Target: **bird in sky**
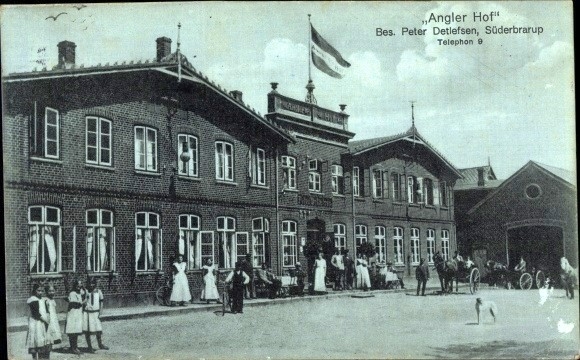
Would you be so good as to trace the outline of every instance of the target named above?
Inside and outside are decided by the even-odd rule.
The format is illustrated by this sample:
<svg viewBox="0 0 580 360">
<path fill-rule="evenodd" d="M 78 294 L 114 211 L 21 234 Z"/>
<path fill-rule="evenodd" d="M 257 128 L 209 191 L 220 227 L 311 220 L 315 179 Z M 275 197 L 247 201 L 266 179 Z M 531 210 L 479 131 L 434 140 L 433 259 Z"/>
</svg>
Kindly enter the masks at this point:
<svg viewBox="0 0 580 360">
<path fill-rule="evenodd" d="M 80 11 L 81 9 L 87 7 L 87 6 L 83 4 L 81 5 L 74 5 L 73 7 Z"/>
<path fill-rule="evenodd" d="M 59 16 L 66 14 L 69 14 L 66 12 L 62 12 L 54 16 L 49 16 L 45 18 L 45 20 L 52 19 L 54 20 L 52 21 L 56 21 Z"/>
</svg>

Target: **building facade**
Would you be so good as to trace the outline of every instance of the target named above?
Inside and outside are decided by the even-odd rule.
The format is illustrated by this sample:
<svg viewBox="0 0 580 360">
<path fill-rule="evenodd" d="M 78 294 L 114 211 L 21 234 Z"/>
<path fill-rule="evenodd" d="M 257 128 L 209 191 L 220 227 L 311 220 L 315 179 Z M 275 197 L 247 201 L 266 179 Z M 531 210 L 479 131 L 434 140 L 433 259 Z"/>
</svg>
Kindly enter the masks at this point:
<svg viewBox="0 0 580 360">
<path fill-rule="evenodd" d="M 188 264 L 188 277 L 194 298 L 200 295 L 202 283 L 201 266 L 210 258 L 222 269 L 231 269 L 235 263 L 249 253 L 255 268 L 265 262 L 281 275 L 300 261 L 309 262 L 303 251 L 307 243 L 323 236 L 330 238 L 339 249 L 351 249 L 353 255 L 364 241 L 376 245 L 378 261 L 392 261 L 395 265 L 410 272 L 422 257 L 431 260 L 436 249 L 448 254 L 456 247 L 452 187 L 461 174 L 412 128 L 405 133 L 386 138 L 350 142 L 354 134 L 348 130 L 348 115 L 279 95 L 275 86 L 268 96 L 268 115 L 262 116 L 245 104 L 240 91 L 227 92 L 195 69 L 178 50 L 171 54 L 171 39 L 158 38 L 156 58 L 152 61 L 85 67 L 75 64 L 75 43 L 59 42 L 59 64 L 54 69 L 9 75 L 3 78 L 4 188 L 7 307 L 21 309 L 34 282 L 53 282 L 61 299 L 67 294 L 74 279 L 98 278 L 110 307 L 152 302 L 156 289 L 165 281 L 175 254 L 183 254 Z"/>
</svg>

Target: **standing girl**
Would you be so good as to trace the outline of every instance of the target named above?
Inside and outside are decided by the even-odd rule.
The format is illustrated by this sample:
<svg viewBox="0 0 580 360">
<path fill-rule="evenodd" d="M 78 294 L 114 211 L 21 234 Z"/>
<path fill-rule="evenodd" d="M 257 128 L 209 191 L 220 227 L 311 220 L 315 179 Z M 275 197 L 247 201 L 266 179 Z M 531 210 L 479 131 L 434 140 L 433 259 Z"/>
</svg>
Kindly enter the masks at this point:
<svg viewBox="0 0 580 360">
<path fill-rule="evenodd" d="M 206 300 L 209 305 L 209 302 L 214 300 L 218 303 L 220 303 L 218 290 L 216 284 L 216 280 L 215 276 L 216 268 L 214 267 L 212 259 L 208 259 L 206 263 L 202 269 L 203 275 L 204 287 L 201 294 L 201 299 L 202 301 Z"/>
<path fill-rule="evenodd" d="M 99 349 L 108 350 L 109 348 L 102 343 L 102 327 L 100 319 L 100 315 L 104 298 L 102 293 L 98 286 L 96 280 L 88 282 L 88 291 L 86 295 L 86 304 L 84 309 L 83 330 L 88 347 L 88 352 L 94 352 L 91 342 L 91 335 L 96 335 Z"/>
<path fill-rule="evenodd" d="M 170 298 L 171 306 L 175 306 L 175 303 L 178 301 L 180 306 L 185 306 L 185 302 L 190 301 L 191 299 L 191 295 L 186 274 L 186 263 L 183 262 L 183 255 L 179 254 L 177 258 L 176 262 L 173 263 L 173 285 L 171 294 Z"/>
<path fill-rule="evenodd" d="M 86 301 L 84 298 L 85 292 L 82 288 L 82 281 L 78 280 L 73 284 L 73 288 L 68 297 L 68 310 L 66 319 L 65 332 L 69 338 L 71 352 L 80 356 L 80 351 L 78 348 L 78 336 L 83 333 L 83 310 L 82 308 Z"/>
<path fill-rule="evenodd" d="M 325 282 L 326 270 L 326 261 L 323 257 L 323 253 L 319 253 L 318 258 L 315 262 L 315 268 L 314 287 L 314 291 L 320 293 L 326 293 L 326 286 Z"/>
<path fill-rule="evenodd" d="M 30 314 L 28 322 L 28 330 L 26 344 L 29 353 L 32 355 L 33 359 L 50 359 L 50 347 L 46 332 L 49 321 L 48 315 L 46 311 L 45 303 L 41 299 L 43 291 L 39 284 L 34 284 L 32 290 L 32 295 L 27 301 L 30 310 Z"/>
<path fill-rule="evenodd" d="M 56 307 L 56 301 L 54 300 L 55 290 L 52 285 L 47 285 L 45 288 L 46 293 L 46 297 L 43 299 L 46 305 L 47 313 L 49 321 L 47 332 L 47 336 L 49 340 L 51 345 L 58 344 L 62 343 L 62 336 L 59 323 Z"/>
</svg>

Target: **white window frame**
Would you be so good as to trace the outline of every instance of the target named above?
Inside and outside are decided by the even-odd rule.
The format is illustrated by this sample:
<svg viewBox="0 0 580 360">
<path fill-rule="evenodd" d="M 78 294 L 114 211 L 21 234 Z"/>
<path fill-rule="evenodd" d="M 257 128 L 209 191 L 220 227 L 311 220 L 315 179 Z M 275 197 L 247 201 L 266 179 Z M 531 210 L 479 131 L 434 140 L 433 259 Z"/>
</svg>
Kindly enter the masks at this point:
<svg viewBox="0 0 580 360">
<path fill-rule="evenodd" d="M 213 231 L 199 231 L 199 243 L 198 252 L 197 263 L 199 264 L 199 268 L 202 268 L 206 263 L 208 259 L 211 259 L 214 265 L 216 265 L 215 252 L 216 247 L 215 240 L 215 235 Z"/>
<path fill-rule="evenodd" d="M 162 232 L 160 218 L 159 214 L 152 212 L 137 212 L 135 215 L 135 267 L 136 272 L 157 271 L 163 269 L 162 258 Z M 141 239 L 141 250 L 143 250 L 143 261 L 144 265 L 143 268 L 139 268 L 140 253 L 138 245 L 138 239 Z M 148 231 L 152 239 L 157 240 L 151 242 L 151 248 L 149 249 L 149 245 L 145 243 L 147 233 Z M 145 219 L 144 224 L 138 224 L 138 218 L 140 215 L 144 215 Z M 151 224 L 152 217 L 156 219 L 155 224 Z M 152 252 L 147 255 L 148 251 Z"/>
<path fill-rule="evenodd" d="M 376 251 L 378 255 L 377 262 L 386 262 L 387 256 L 386 232 L 386 228 L 383 226 L 375 226 L 375 234 L 374 238 L 375 240 L 375 245 Z"/>
<path fill-rule="evenodd" d="M 408 203 L 416 203 L 415 192 L 415 183 L 416 177 L 415 177 L 411 175 L 407 176 L 407 197 Z"/>
<path fill-rule="evenodd" d="M 297 223 L 292 220 L 283 220 L 282 223 L 282 229 L 281 233 L 282 241 L 282 247 L 283 267 L 292 267 L 296 264 L 298 255 L 297 252 Z"/>
<path fill-rule="evenodd" d="M 358 257 L 359 250 L 361 245 L 366 242 L 368 241 L 368 229 L 366 225 L 361 224 L 357 224 L 356 226 L 355 224 L 355 255 Z"/>
<path fill-rule="evenodd" d="M 308 187 L 309 191 L 319 193 L 321 192 L 321 175 L 319 167 L 319 162 L 316 158 L 312 160 L 309 160 Z"/>
<path fill-rule="evenodd" d="M 417 228 L 411 228 L 410 230 L 410 234 L 411 256 L 411 264 L 414 265 L 418 265 L 420 262 L 420 230 Z"/>
<path fill-rule="evenodd" d="M 216 220 L 217 224 L 218 246 L 219 257 L 218 255 L 219 267 L 228 268 L 234 268 L 236 259 L 236 218 L 229 216 L 219 216 Z"/>
<path fill-rule="evenodd" d="M 296 190 L 296 159 L 291 156 L 285 155 L 281 157 L 281 165 L 283 170 L 284 178 L 284 188 L 290 190 Z"/>
<path fill-rule="evenodd" d="M 85 156 L 86 163 L 104 166 L 112 166 L 112 121 L 101 117 L 93 116 L 87 116 L 85 121 L 86 125 L 85 138 Z M 89 160 L 89 148 L 95 149 L 95 160 Z M 95 139 L 95 145 L 89 145 L 89 135 L 94 133 Z M 89 131 L 89 121 L 95 121 L 95 131 Z M 109 162 L 103 160 L 103 151 L 109 151 Z M 108 129 L 108 134 L 102 134 L 102 125 L 107 123 Z M 104 140 L 108 137 L 108 141 Z"/>
<path fill-rule="evenodd" d="M 151 127 L 138 125 L 134 127 L 135 158 L 135 169 L 140 171 L 157 172 L 159 161 L 158 162 L 157 130 Z M 138 131 L 142 131 L 143 135 L 143 139 L 138 139 Z M 149 134 L 154 134 L 154 140 L 149 139 Z"/>
<path fill-rule="evenodd" d="M 246 254 L 250 254 L 250 236 L 248 232 L 235 232 L 235 242 L 236 242 L 234 250 L 234 260 L 235 258 L 234 267 L 236 262 L 245 260 Z"/>
<path fill-rule="evenodd" d="M 183 259 L 186 263 L 188 270 L 192 270 L 203 266 L 203 264 L 199 263 L 200 256 L 198 255 L 200 246 L 199 243 L 199 235 L 201 227 L 201 220 L 198 215 L 190 214 L 180 214 L 178 217 L 178 226 L 179 236 L 177 246 L 178 254 L 183 255 Z"/>
<path fill-rule="evenodd" d="M 360 168 L 356 166 L 354 166 L 352 170 L 352 186 L 353 196 L 359 197 L 360 195 Z"/>
<path fill-rule="evenodd" d="M 332 193 L 336 195 L 343 195 L 344 193 L 344 174 L 343 167 L 340 165 L 335 164 L 331 166 L 332 184 Z"/>
<path fill-rule="evenodd" d="M 346 248 L 346 227 L 344 224 L 338 223 L 333 225 L 335 247 L 342 255 L 342 251 L 347 249 Z"/>
<path fill-rule="evenodd" d="M 223 181 L 234 182 L 234 148 L 233 144 L 225 141 L 215 141 L 215 166 L 216 170 L 215 174 L 217 180 Z"/>
<path fill-rule="evenodd" d="M 86 209 L 86 257 L 87 255 L 86 270 L 94 272 L 110 272 L 116 270 L 114 213 L 110 210 L 93 208 L 95 209 Z M 93 223 L 89 221 L 89 215 L 92 211 L 96 214 L 96 222 Z M 109 214 L 110 223 L 104 222 L 105 214 Z M 104 231 L 107 236 L 104 237 L 105 240 L 101 241 Z M 107 266 L 102 265 L 108 261 Z M 108 244 L 105 242 L 108 236 Z"/>
<path fill-rule="evenodd" d="M 57 159 L 60 158 L 60 114 L 58 110 L 48 107 L 45 108 L 44 131 L 44 157 L 49 158 L 53 158 Z M 56 115 L 56 124 L 48 124 L 48 113 L 53 111 Z M 53 139 L 48 139 L 48 130 L 49 126 L 56 128 L 55 132 L 57 137 Z M 56 154 L 48 154 L 48 142 L 54 142 L 55 144 Z"/>
<path fill-rule="evenodd" d="M 186 176 L 191 177 L 199 177 L 199 141 L 197 137 L 192 134 L 178 134 L 177 165 L 178 163 L 178 175 Z M 181 155 L 185 152 L 189 155 L 189 159 L 186 163 L 181 159 Z"/>
<path fill-rule="evenodd" d="M 445 229 L 441 229 L 441 239 L 442 253 L 443 257 L 445 260 L 449 260 L 449 230 Z"/>
<path fill-rule="evenodd" d="M 253 170 L 252 171 L 252 175 L 253 183 L 257 185 L 263 186 L 267 186 L 266 177 L 266 153 L 264 149 L 260 148 L 254 148 L 252 154 L 252 166 Z"/>
<path fill-rule="evenodd" d="M 267 246 L 269 246 L 269 220 L 266 218 L 260 217 L 252 219 L 252 261 L 253 267 L 260 267 L 262 263 L 266 263 L 266 254 Z"/>
<path fill-rule="evenodd" d="M 393 262 L 398 265 L 404 265 L 404 232 L 402 227 L 393 227 L 393 243 L 394 257 Z"/>
<path fill-rule="evenodd" d="M 30 274 L 54 274 L 62 271 L 62 223 L 61 211 L 59 208 L 47 205 L 33 205 L 28 207 L 28 224 L 29 228 L 28 239 L 28 270 Z M 36 208 L 40 208 L 40 219 L 33 221 L 31 211 Z M 48 216 L 48 210 L 56 212 L 56 221 L 49 221 Z M 47 255 L 49 263 L 47 268 L 46 260 Z M 51 256 L 54 257 L 53 261 L 49 261 Z M 73 258 L 73 272 L 74 270 L 74 256 Z M 54 239 L 55 235 L 59 238 Z M 74 251 L 74 242 L 73 244 L 73 253 Z M 32 270 L 36 267 L 35 271 Z"/>
<path fill-rule="evenodd" d="M 384 192 L 383 185 L 384 185 L 383 180 L 383 174 L 382 170 L 374 169 L 372 173 L 373 173 L 372 181 L 373 189 L 373 197 L 378 199 L 383 198 L 383 190 Z M 377 176 L 378 173 L 378 178 Z"/>
<path fill-rule="evenodd" d="M 426 235 L 427 251 L 427 261 L 429 264 L 433 264 L 434 262 L 435 246 L 435 230 L 433 229 L 427 229 Z"/>
</svg>

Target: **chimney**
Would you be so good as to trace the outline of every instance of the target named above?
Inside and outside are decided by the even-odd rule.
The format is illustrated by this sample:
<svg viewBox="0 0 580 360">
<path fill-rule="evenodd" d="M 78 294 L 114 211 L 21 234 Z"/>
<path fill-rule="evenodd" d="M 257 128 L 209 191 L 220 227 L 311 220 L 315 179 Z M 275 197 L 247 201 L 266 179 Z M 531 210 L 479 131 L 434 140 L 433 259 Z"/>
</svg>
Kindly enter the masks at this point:
<svg viewBox="0 0 580 360">
<path fill-rule="evenodd" d="M 239 102 L 242 103 L 244 103 L 243 102 L 242 98 L 243 94 L 241 91 L 237 90 L 234 90 L 230 92 L 230 95 Z"/>
<path fill-rule="evenodd" d="M 478 168 L 478 181 L 477 186 L 481 187 L 485 186 L 485 172 L 484 168 Z"/>
<path fill-rule="evenodd" d="M 156 39 L 157 47 L 157 62 L 159 62 L 164 58 L 171 54 L 171 45 L 172 41 L 170 38 L 164 37 L 160 37 Z"/>
<path fill-rule="evenodd" d="M 58 68 L 65 69 L 69 69 L 75 66 L 75 53 L 76 43 L 69 41 L 63 41 L 57 44 L 58 50 Z"/>
</svg>

